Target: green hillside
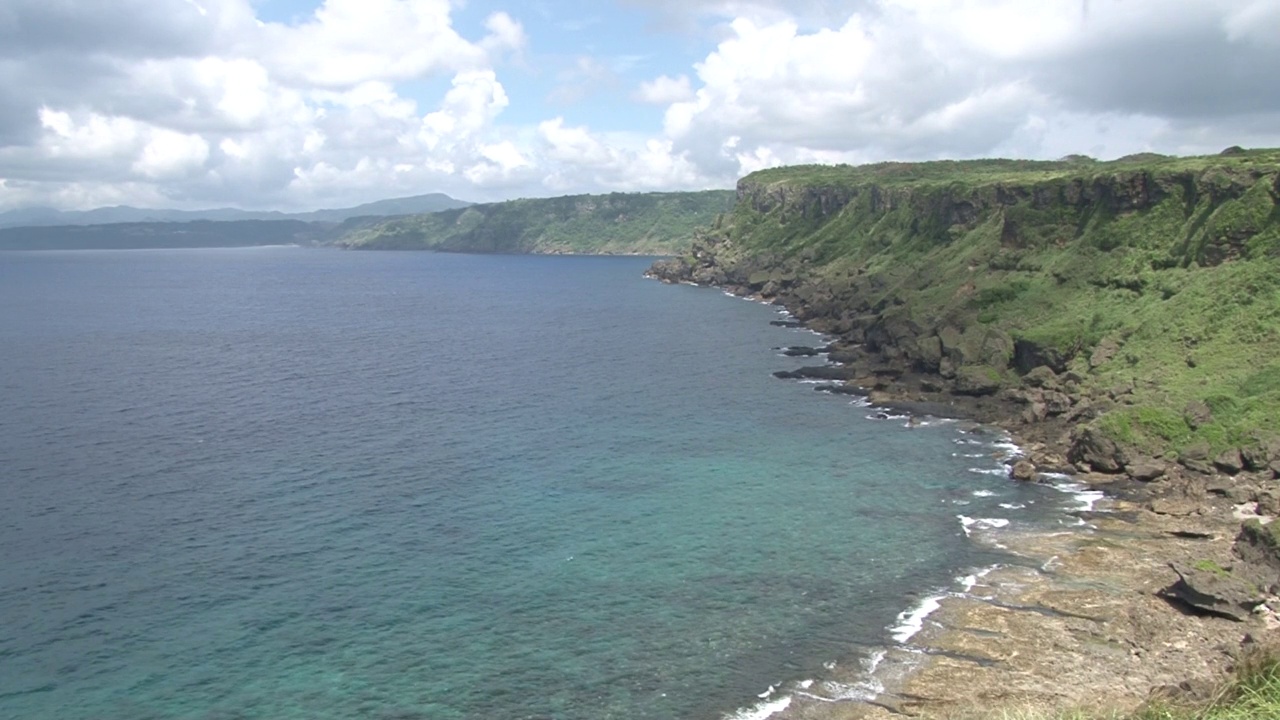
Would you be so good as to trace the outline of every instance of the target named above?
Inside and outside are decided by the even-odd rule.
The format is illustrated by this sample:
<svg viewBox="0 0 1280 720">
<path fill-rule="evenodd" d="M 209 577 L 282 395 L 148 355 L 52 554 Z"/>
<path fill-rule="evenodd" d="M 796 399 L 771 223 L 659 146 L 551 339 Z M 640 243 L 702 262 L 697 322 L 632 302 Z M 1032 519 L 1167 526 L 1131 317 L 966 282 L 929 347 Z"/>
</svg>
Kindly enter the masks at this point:
<svg viewBox="0 0 1280 720">
<path fill-rule="evenodd" d="M 1280 425 L 1280 151 L 1232 149 L 1215 156 L 1184 158 L 1142 155 L 1105 163 L 1078 157 L 1055 163 L 1007 160 L 778 168 L 747 176 L 739 184 L 740 201 L 720 228 L 701 232 L 690 253 L 655 268 L 658 277 L 730 286 L 787 302 L 805 320 L 863 346 L 869 361 L 894 363 L 908 372 L 942 376 L 946 392 L 1002 398 L 1027 405 L 1026 420 L 1076 419 L 1123 446 L 1103 449 L 1121 467 L 1138 455 L 1177 452 L 1203 456 L 1262 444 Z M 1065 396 L 1045 399 L 1047 383 Z"/>
<path fill-rule="evenodd" d="M 712 224 L 718 216 L 733 207 L 734 193 L 728 190 L 679 193 L 584 195 L 542 199 L 523 199 L 387 220 L 361 219 L 345 222 L 334 244 L 355 249 L 420 250 L 491 253 L 592 254 L 668 254 L 686 249 L 696 227 Z"/>
</svg>

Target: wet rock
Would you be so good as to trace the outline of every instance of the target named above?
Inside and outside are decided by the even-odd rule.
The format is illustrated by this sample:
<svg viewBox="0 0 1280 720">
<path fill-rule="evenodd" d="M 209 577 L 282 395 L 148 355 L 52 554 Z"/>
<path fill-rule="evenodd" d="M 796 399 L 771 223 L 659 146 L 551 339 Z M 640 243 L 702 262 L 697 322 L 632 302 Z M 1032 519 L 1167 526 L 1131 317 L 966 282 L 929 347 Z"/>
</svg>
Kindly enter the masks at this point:
<svg viewBox="0 0 1280 720">
<path fill-rule="evenodd" d="M 857 385 L 856 384 L 844 384 L 819 385 L 814 387 L 815 391 L 824 392 L 840 395 L 844 395 L 865 397 L 869 393 L 866 389 Z"/>
<path fill-rule="evenodd" d="M 922 379 L 920 385 L 923 392 L 938 393 L 945 391 L 945 386 L 941 383 L 935 380 L 929 379 Z"/>
<path fill-rule="evenodd" d="M 1037 476 L 1036 466 L 1029 461 L 1025 460 L 1020 460 L 1012 467 L 1010 475 L 1013 479 L 1018 481 L 1027 482 L 1035 480 Z"/>
<path fill-rule="evenodd" d="M 770 325 L 778 327 L 789 328 L 800 328 L 804 327 L 803 323 L 797 320 L 770 320 Z"/>
<path fill-rule="evenodd" d="M 1246 621 L 1255 607 L 1263 602 L 1264 598 L 1257 588 L 1220 568 L 1207 566 L 1203 568 L 1190 566 L 1172 562 L 1170 566 L 1178 576 L 1178 581 L 1161 592 L 1163 596 L 1177 600 L 1203 613 L 1227 618 L 1239 622 Z"/>
<path fill-rule="evenodd" d="M 1135 480 L 1145 482 L 1149 482 L 1164 476 L 1166 471 L 1164 464 L 1153 460 L 1141 461 L 1127 466 L 1126 471 L 1129 476 Z"/>
<path fill-rule="evenodd" d="M 1232 448 L 1221 453 L 1214 459 L 1213 464 L 1216 468 L 1230 475 L 1236 475 L 1244 469 L 1244 463 L 1239 450 Z"/>
<path fill-rule="evenodd" d="M 834 381 L 839 380 L 850 380 L 857 371 L 853 368 L 841 366 L 806 366 L 793 371 L 775 371 L 772 376 L 781 379 L 805 379 L 828 380 Z"/>
<path fill-rule="evenodd" d="M 1184 419 L 1188 426 L 1194 430 L 1209 423 L 1213 420 L 1212 410 L 1204 401 L 1194 400 L 1189 402 L 1184 410 Z"/>
<path fill-rule="evenodd" d="M 785 348 L 782 352 L 783 355 L 791 357 L 813 357 L 821 354 L 821 349 L 805 346 L 792 346 Z"/>
<path fill-rule="evenodd" d="M 1095 471 L 1110 474 L 1119 473 L 1124 467 L 1124 455 L 1120 447 L 1115 442 L 1092 427 L 1087 426 L 1076 431 L 1068 455 L 1068 460 L 1075 464 L 1085 466 Z"/>
</svg>

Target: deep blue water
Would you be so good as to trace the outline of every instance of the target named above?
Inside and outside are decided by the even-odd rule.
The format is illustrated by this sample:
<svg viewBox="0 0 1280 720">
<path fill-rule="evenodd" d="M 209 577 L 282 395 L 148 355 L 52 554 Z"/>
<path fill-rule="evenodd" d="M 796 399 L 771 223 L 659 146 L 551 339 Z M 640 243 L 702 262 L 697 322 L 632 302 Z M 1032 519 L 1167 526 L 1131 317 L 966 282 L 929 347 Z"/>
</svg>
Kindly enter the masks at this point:
<svg viewBox="0 0 1280 720">
<path fill-rule="evenodd" d="M 855 663 L 920 593 L 992 558 L 966 539 L 956 515 L 1019 518 L 999 503 L 1052 502 L 1052 492 L 969 471 L 996 461 L 956 456 L 966 438 L 952 425 L 917 428 L 866 419 L 867 410 L 769 374 L 799 364 L 771 348 L 818 340 L 803 331 L 772 327 L 776 309 L 707 290 L 643 280 L 644 259 L 387 254 L 268 248 L 221 250 L 0 253 L 0 717 L 29 719 L 265 718 L 710 719 L 749 704 L 771 682 L 823 676 L 823 662 Z"/>
</svg>

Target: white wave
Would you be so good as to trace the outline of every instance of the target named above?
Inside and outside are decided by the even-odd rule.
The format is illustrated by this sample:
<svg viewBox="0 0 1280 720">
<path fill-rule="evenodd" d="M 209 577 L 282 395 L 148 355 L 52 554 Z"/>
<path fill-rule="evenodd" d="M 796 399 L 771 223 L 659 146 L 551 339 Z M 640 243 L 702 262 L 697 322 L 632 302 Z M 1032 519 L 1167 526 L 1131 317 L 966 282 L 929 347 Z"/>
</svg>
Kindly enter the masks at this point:
<svg viewBox="0 0 1280 720">
<path fill-rule="evenodd" d="M 961 521 L 962 527 L 967 537 L 971 535 L 972 529 L 1001 529 L 1006 527 L 1010 524 L 1009 520 L 1002 518 L 973 518 L 958 514 L 957 518 Z"/>
<path fill-rule="evenodd" d="M 786 710 L 790 705 L 793 699 L 789 696 L 784 696 L 774 700 L 760 703 L 750 708 L 741 709 L 732 714 L 725 716 L 725 720 L 765 720 L 775 714 Z"/>
<path fill-rule="evenodd" d="M 972 495 L 975 497 L 985 498 L 990 497 L 994 497 L 998 494 L 995 491 L 982 489 L 983 490 L 979 490 L 973 491 Z"/>
<path fill-rule="evenodd" d="M 968 459 L 985 458 L 990 456 L 985 453 L 952 453 L 951 456 L 955 458 L 964 458 Z"/>
<path fill-rule="evenodd" d="M 1028 506 L 1026 504 L 1018 503 L 1002 503 L 998 506 L 1004 509 L 1017 510 L 1024 509 Z"/>
<path fill-rule="evenodd" d="M 998 565 L 993 565 L 982 570 L 959 579 L 959 581 L 963 588 L 962 593 L 970 593 L 977 584 L 983 579 L 1000 566 Z"/>
<path fill-rule="evenodd" d="M 925 598 L 913 609 L 904 612 L 898 616 L 898 623 L 890 629 L 891 635 L 897 643 L 905 643 L 922 629 L 928 616 L 941 607 L 941 600 L 946 596 L 934 595 Z"/>
<path fill-rule="evenodd" d="M 1008 477 L 1010 471 L 1005 466 L 1000 468 L 968 468 L 968 471 L 973 473 L 1003 477 Z"/>
<path fill-rule="evenodd" d="M 1105 493 L 1101 491 L 1092 489 L 1081 483 L 1073 482 L 1071 476 L 1055 473 L 1045 473 L 1045 478 L 1058 481 L 1050 483 L 1050 487 L 1061 492 L 1071 495 L 1079 505 L 1071 510 L 1078 512 L 1093 512 L 1097 503 L 1105 498 Z"/>
</svg>

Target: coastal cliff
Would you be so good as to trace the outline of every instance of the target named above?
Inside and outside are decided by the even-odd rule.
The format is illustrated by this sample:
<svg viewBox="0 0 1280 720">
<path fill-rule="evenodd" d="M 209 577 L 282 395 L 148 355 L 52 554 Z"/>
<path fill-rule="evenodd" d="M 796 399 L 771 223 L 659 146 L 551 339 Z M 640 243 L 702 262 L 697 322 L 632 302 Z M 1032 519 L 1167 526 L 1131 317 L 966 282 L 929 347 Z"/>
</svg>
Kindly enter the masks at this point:
<svg viewBox="0 0 1280 720">
<path fill-rule="evenodd" d="M 438 212 L 393 218 L 369 218 L 350 220 L 337 230 L 333 244 L 350 249 L 411 250 L 481 253 L 590 254 L 664 255 L 683 250 L 696 227 L 710 224 L 734 205 L 734 193 L 730 189 L 679 193 L 620 193 L 512 200 Z"/>
<path fill-rule="evenodd" d="M 979 636 L 966 630 L 1007 616 L 1008 603 L 946 609 L 933 649 L 944 654 L 954 644 L 993 643 L 992 652 L 1045 658 L 1043 677 L 1011 660 L 990 665 L 990 678 L 974 686 L 974 668 L 946 669 L 944 660 L 885 703 L 927 710 L 911 697 L 947 697 L 943 709 L 1016 696 L 1037 703 L 1106 699 L 1113 688 L 1097 688 L 1088 668 L 1106 667 L 1136 679 L 1114 700 L 1132 701 L 1172 680 L 1230 666 L 1235 648 L 1273 633 L 1280 604 L 1280 524 L 1264 525 L 1280 510 L 1280 151 L 1231 148 L 1220 155 L 1188 158 L 1141 155 L 1103 163 L 1078 156 L 1055 162 L 997 160 L 776 168 L 740 180 L 734 210 L 714 226 L 698 231 L 687 254 L 655 263 L 648 274 L 663 281 L 711 285 L 785 306 L 797 320 L 836 339 L 825 348 L 791 348 L 791 355 L 825 355 L 831 362 L 777 375 L 828 381 L 827 391 L 869 396 L 872 404 L 974 418 L 1010 430 L 1026 452 L 1009 470 L 1015 480 L 1032 481 L 1066 472 L 1111 496 L 1110 513 L 1086 518 L 1097 534 L 1087 538 L 1019 540 L 1019 554 L 1080 572 L 1084 579 L 1064 580 L 1056 572 L 1028 571 L 1053 594 L 1090 586 L 1102 594 L 1058 609 L 1092 619 L 1049 643 L 1044 618 L 1028 632 Z M 1064 677 L 1089 691 L 1074 700 L 1061 690 Z M 1135 649 L 1111 668 L 1116 646 Z M 960 672 L 971 680 L 958 686 L 947 672 Z M 1085 650 L 1102 637 L 1107 652 Z M 1025 594 L 1027 577 L 1009 586 Z M 1195 618 L 1179 624 L 1179 611 Z"/>
<path fill-rule="evenodd" d="M 841 380 L 908 399 L 990 398 L 988 405 L 1016 406 L 1008 422 L 1043 428 L 1037 433 L 1075 429 L 1071 460 L 1085 470 L 1139 473 L 1151 458 L 1178 460 L 1198 470 L 1267 471 L 1280 459 L 1280 360 L 1280 151 L 1234 151 L 1220 156 L 1193 158 L 1146 156 L 1105 163 L 1081 159 L 1060 162 L 988 161 L 783 168 L 752 174 L 739 182 L 737 207 L 718 228 L 700 231 L 687 255 L 655 264 L 650 274 L 666 281 L 710 284 L 776 301 L 813 328 L 839 337 L 832 358 L 844 363 Z"/>
</svg>

